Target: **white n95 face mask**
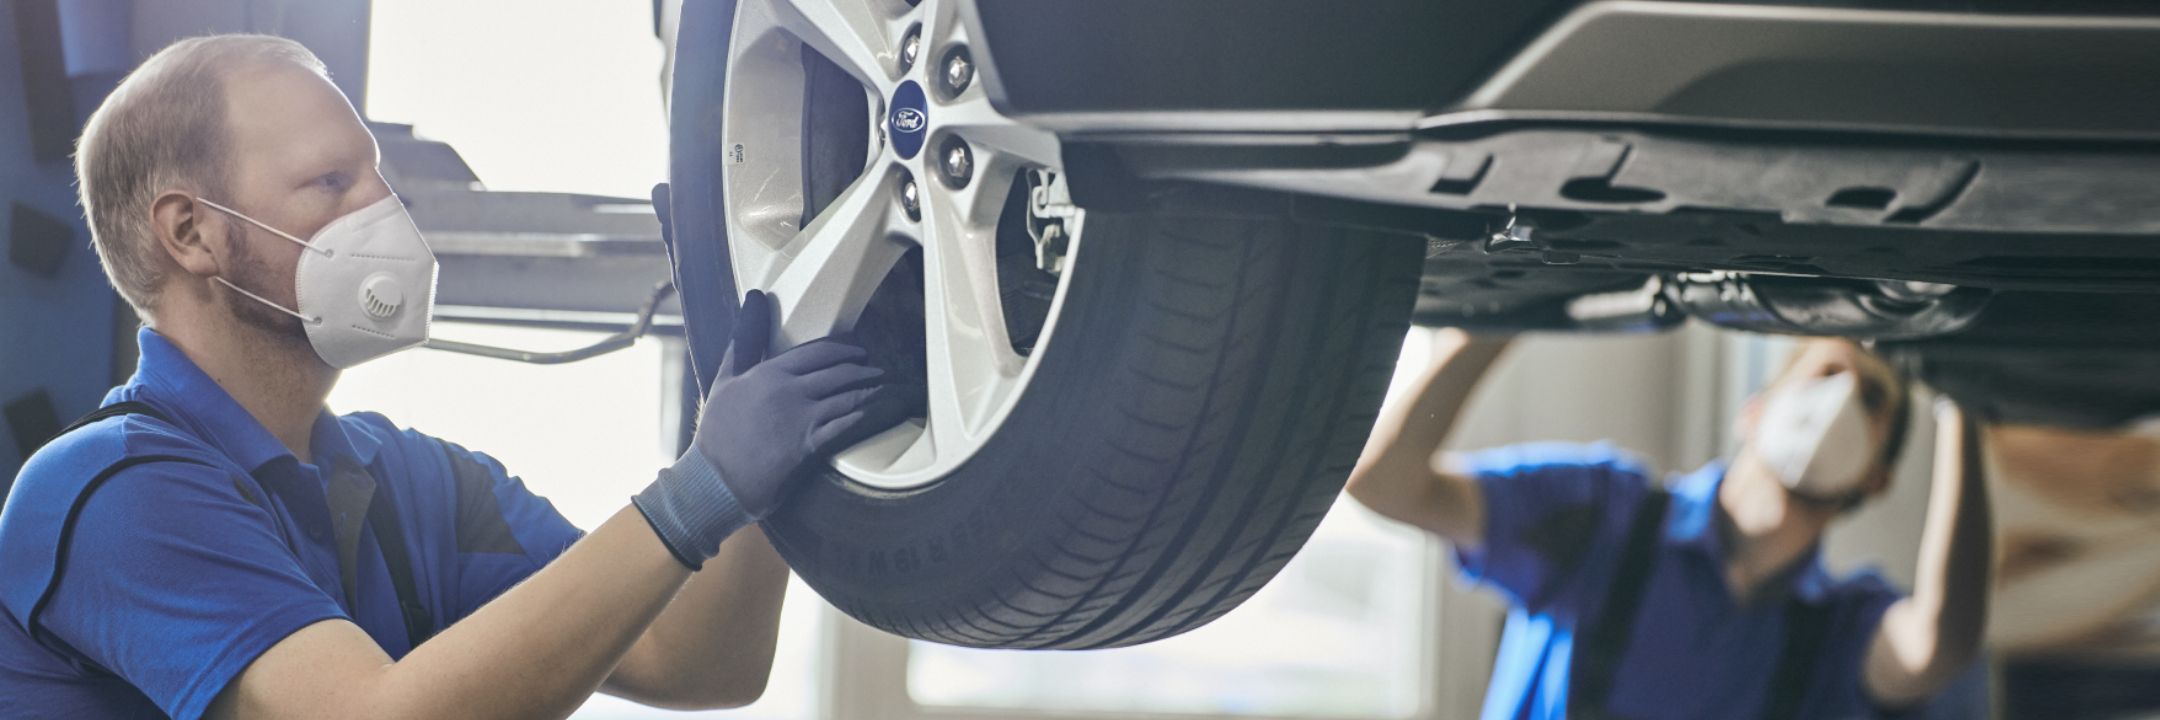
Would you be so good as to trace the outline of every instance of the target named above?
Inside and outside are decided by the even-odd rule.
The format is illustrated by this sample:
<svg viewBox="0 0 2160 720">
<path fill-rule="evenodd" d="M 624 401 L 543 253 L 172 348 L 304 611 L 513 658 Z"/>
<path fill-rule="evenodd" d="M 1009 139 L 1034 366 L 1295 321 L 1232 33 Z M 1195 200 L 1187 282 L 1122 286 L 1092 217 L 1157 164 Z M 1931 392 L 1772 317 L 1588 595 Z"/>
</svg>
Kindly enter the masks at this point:
<svg viewBox="0 0 2160 720">
<path fill-rule="evenodd" d="M 219 277 L 213 278 L 236 292 L 301 320 L 312 348 L 330 366 L 341 369 L 424 343 L 428 338 L 437 274 L 437 260 L 396 194 L 331 221 L 306 241 L 212 201 L 202 203 L 304 247 L 294 275 L 297 308 L 286 308 Z"/>
<path fill-rule="evenodd" d="M 1806 498 L 1829 501 L 1846 499 L 1861 485 L 1876 453 L 1870 434 L 1869 417 L 1859 394 L 1856 377 L 1849 371 L 1826 377 L 1791 383 L 1770 398 L 1752 440 L 1755 453 L 1789 490 Z"/>
</svg>

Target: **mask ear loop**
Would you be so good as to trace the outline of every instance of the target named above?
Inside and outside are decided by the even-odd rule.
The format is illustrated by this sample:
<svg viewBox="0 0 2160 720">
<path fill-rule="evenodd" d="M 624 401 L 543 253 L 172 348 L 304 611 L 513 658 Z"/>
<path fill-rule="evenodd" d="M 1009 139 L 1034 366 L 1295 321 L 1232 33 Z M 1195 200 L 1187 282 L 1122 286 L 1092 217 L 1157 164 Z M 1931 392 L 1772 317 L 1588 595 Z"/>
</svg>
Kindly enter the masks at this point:
<svg viewBox="0 0 2160 720">
<path fill-rule="evenodd" d="M 255 219 L 237 211 L 203 198 L 196 198 L 197 201 L 214 208 L 294 243 L 306 249 L 317 253 L 327 258 L 334 257 L 334 251 L 326 248 L 320 248 L 311 243 Z"/>
<path fill-rule="evenodd" d="M 229 288 L 271 308 L 291 316 L 311 325 L 321 325 L 323 320 L 319 317 L 310 317 L 294 311 L 242 288 L 220 276 L 212 279 Z"/>
<path fill-rule="evenodd" d="M 254 219 L 244 214 L 198 196 L 197 201 L 235 217 L 297 244 L 309 251 L 315 252 L 327 258 L 334 257 L 334 252 L 328 249 L 319 248 L 310 243 Z M 323 321 L 320 317 L 310 317 L 281 305 L 240 287 L 220 275 L 212 278 L 230 289 L 263 304 L 311 325 L 321 325 Z"/>
</svg>

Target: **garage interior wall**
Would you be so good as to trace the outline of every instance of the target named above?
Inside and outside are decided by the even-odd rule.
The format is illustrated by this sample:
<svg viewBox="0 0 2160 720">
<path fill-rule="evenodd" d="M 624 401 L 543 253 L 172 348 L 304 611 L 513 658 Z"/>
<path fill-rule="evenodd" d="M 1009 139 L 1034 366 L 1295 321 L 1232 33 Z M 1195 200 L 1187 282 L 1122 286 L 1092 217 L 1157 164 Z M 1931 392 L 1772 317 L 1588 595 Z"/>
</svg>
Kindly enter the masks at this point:
<svg viewBox="0 0 2160 720">
<path fill-rule="evenodd" d="M 0 493 L 9 487 L 25 456 L 73 418 L 94 408 L 115 375 L 111 333 L 83 332 L 111 325 L 117 299 L 105 284 L 75 202 L 70 154 L 82 112 L 104 93 L 110 68 L 93 48 L 63 47 L 63 4 L 54 0 L 20 0 L 0 6 L 0 214 L 0 256 L 0 338 L 0 403 L 7 410 L 0 420 Z"/>
<path fill-rule="evenodd" d="M 96 406 L 106 389 L 132 373 L 134 317 L 106 284 L 76 201 L 71 156 L 82 122 L 124 74 L 142 59 L 178 39 L 217 32 L 256 32 L 283 35 L 304 42 L 324 60 L 338 86 L 359 104 L 365 87 L 369 0 L 17 0 L 0 9 L 0 38 L 7 39 L 0 57 L 0 200 L 6 213 L 0 241 L 11 259 L 0 266 L 0 336 L 12 339 L 0 347 L 0 402 L 5 408 L 6 441 L 0 444 L 0 478 L 10 484 L 23 459 L 52 432 Z"/>
<path fill-rule="evenodd" d="M 297 40 L 316 54 L 330 71 L 332 81 L 359 107 L 364 107 L 371 0 L 138 0 L 129 4 L 123 0 L 100 0 L 129 5 L 133 29 L 130 46 L 139 61 L 176 40 L 206 34 L 240 32 L 272 34 Z"/>
</svg>

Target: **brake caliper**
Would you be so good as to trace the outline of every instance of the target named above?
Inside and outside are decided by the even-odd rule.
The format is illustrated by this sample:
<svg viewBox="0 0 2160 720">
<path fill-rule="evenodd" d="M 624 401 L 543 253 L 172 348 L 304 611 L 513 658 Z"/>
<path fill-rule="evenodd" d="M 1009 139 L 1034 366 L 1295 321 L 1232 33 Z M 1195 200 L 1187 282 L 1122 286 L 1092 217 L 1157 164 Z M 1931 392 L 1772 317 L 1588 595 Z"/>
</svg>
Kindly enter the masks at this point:
<svg viewBox="0 0 2160 720">
<path fill-rule="evenodd" d="M 1053 171 L 1045 169 L 1029 170 L 1028 188 L 1029 196 L 1027 229 L 1035 244 L 1037 269 L 1053 275 L 1061 275 L 1070 244 L 1070 230 L 1066 221 L 1078 215 L 1079 209 L 1072 203 L 1065 180 Z"/>
</svg>

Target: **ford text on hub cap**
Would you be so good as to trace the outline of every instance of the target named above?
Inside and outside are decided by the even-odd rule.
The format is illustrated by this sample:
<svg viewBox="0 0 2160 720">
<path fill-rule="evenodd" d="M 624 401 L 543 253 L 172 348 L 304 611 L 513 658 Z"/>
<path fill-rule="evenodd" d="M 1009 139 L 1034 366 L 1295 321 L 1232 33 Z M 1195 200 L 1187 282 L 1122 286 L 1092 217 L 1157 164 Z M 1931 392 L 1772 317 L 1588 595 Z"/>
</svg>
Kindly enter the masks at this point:
<svg viewBox="0 0 2160 720">
<path fill-rule="evenodd" d="M 894 94 L 891 104 L 889 131 L 895 153 L 902 159 L 913 159 L 919 153 L 929 128 L 926 96 L 920 85 L 913 81 L 907 81 L 902 84 Z"/>
</svg>

